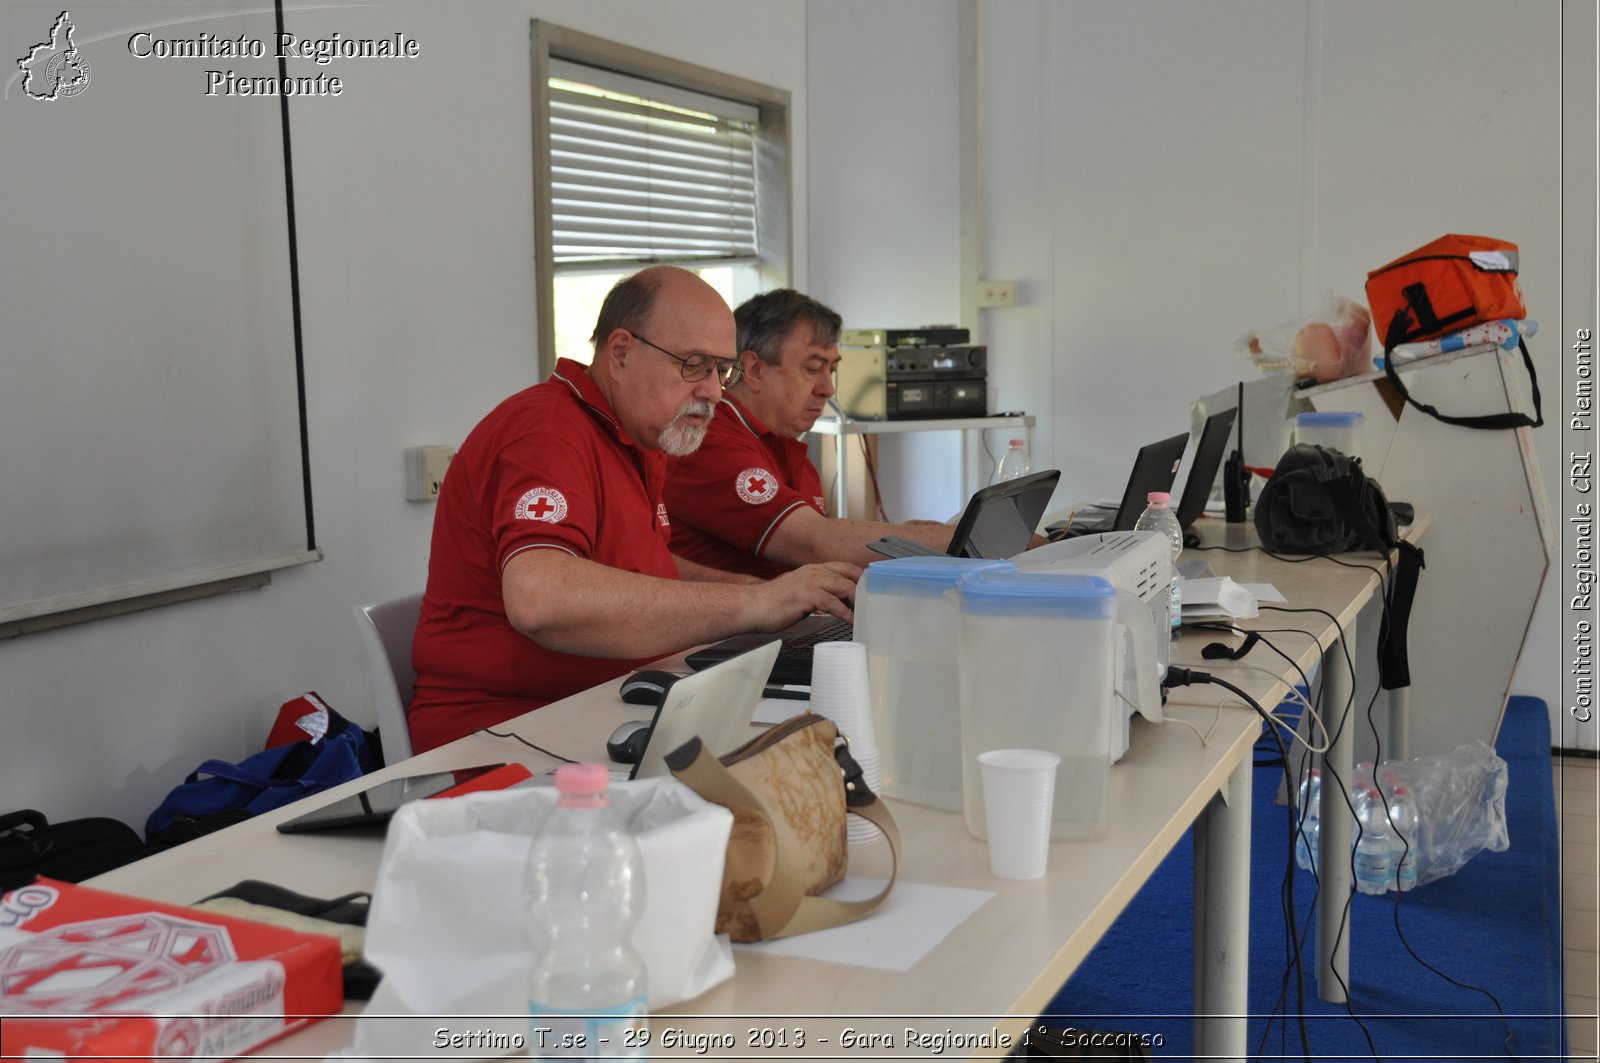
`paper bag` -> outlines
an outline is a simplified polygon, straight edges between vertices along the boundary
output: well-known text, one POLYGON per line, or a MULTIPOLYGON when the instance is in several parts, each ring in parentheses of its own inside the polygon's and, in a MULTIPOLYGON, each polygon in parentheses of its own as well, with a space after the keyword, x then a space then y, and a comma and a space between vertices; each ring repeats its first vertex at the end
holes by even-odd
MULTIPOLYGON (((358 1023, 354 1043, 342 1056, 424 1056, 434 1052, 444 1016, 490 1016, 454 1024, 477 1039, 460 1047, 516 1050, 528 1031, 526 992, 536 938, 524 893, 524 873, 534 834, 555 806, 557 793, 550 785, 404 804, 390 824, 367 926, 366 956, 385 976, 358 1023)), ((706 801, 672 778, 612 783, 611 805, 636 834, 645 868, 645 908, 632 940, 648 968, 650 1008, 654 1010, 694 997, 731 976, 734 969, 729 941, 713 934, 724 859, 732 821, 729 811, 706 801)))

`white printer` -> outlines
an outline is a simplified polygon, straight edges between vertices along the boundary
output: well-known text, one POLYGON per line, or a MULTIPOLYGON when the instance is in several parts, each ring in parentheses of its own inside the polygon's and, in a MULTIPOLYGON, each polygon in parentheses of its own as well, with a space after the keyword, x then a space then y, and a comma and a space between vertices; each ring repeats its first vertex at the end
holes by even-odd
POLYGON ((1163 719, 1159 682, 1165 676, 1170 654, 1170 589, 1172 573, 1171 543, 1161 533, 1153 531, 1125 531, 1085 535, 1054 542, 1024 552, 1011 559, 1019 570, 1093 576, 1105 579, 1122 594, 1130 595, 1142 603, 1150 618, 1148 641, 1141 637, 1142 631, 1131 628, 1118 642, 1116 667, 1118 699, 1124 711, 1115 712, 1110 745, 1112 762, 1119 761, 1128 749, 1130 715, 1136 711, 1154 722, 1163 719))

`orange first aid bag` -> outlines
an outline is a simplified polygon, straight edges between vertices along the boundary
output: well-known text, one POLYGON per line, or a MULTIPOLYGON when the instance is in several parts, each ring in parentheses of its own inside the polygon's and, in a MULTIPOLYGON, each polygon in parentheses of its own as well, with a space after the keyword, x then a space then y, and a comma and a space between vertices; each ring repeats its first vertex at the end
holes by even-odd
POLYGON ((1488 237, 1448 234, 1368 273, 1366 288, 1373 326, 1383 343, 1385 376, 1407 403, 1443 422, 1472 429, 1500 430, 1543 425, 1540 394, 1534 366, 1526 345, 1519 340, 1519 347, 1529 379, 1535 416, 1512 411, 1473 415, 1448 415, 1412 397, 1396 371, 1392 352, 1397 345, 1436 338, 1487 322, 1524 319, 1528 315, 1518 278, 1519 252, 1516 244, 1488 237))
POLYGON ((1493 238, 1467 235, 1446 235, 1367 274, 1366 290, 1374 326, 1387 352, 1399 344, 1429 339, 1489 321, 1527 317, 1518 275, 1518 245, 1493 238))

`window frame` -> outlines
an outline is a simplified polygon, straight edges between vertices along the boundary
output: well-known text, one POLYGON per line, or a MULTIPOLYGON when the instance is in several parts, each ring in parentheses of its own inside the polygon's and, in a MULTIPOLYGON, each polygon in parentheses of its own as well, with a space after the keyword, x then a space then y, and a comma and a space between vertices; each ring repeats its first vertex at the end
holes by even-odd
MULTIPOLYGON (((538 370, 542 379, 555 368, 555 332, 553 224, 549 94, 550 61, 553 57, 752 105, 759 110, 761 132, 757 151, 758 177, 762 168, 782 167, 776 179, 781 179, 782 218, 774 220, 772 211, 757 212, 760 286, 764 289, 786 285, 792 272, 794 187, 790 127, 791 93, 781 89, 534 19, 530 26, 535 306, 538 370)), ((691 268, 715 265, 717 260, 700 259, 684 263, 691 268)))

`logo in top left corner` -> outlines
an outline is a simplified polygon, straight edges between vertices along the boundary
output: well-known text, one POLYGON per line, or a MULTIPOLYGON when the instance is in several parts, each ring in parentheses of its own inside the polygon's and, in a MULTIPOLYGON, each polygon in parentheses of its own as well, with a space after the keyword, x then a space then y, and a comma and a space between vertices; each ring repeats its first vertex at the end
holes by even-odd
POLYGON ((75 26, 68 11, 63 10, 51 27, 49 39, 34 45, 16 62, 22 73, 22 89, 28 97, 37 100, 51 101, 77 95, 88 87, 91 76, 91 67, 74 42, 75 26))

